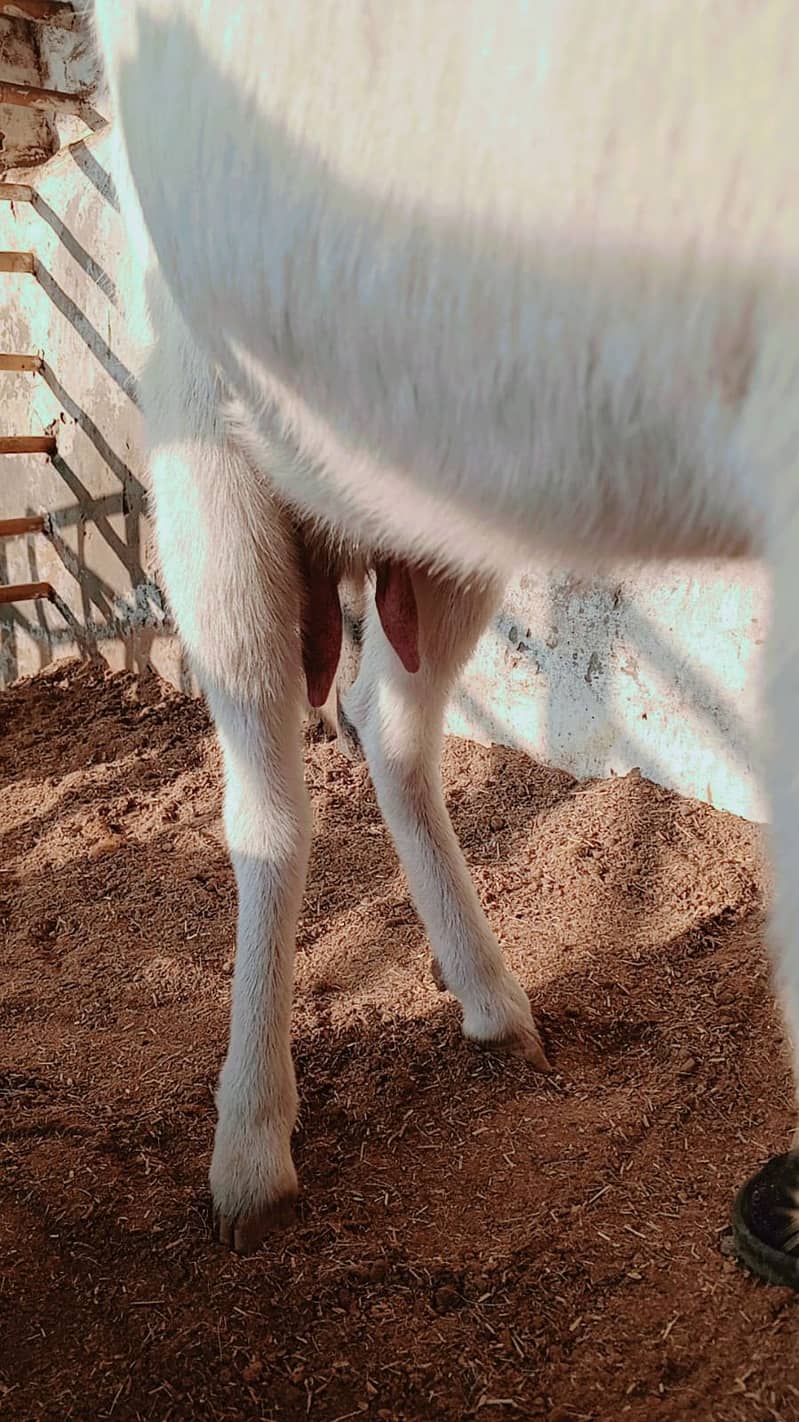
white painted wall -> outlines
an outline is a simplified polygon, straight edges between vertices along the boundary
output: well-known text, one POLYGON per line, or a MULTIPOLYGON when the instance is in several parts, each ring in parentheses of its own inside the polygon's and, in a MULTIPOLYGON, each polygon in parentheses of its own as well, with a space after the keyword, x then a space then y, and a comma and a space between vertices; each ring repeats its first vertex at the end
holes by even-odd
POLYGON ((606 568, 601 578, 578 577, 563 570, 530 570, 510 585, 500 617, 482 640, 466 671, 461 691, 449 715, 449 730, 487 742, 497 741, 522 748, 536 758, 583 776, 622 774, 633 767, 662 784, 752 819, 766 818, 757 765, 764 636, 768 619, 769 581, 757 563, 718 563, 606 568))

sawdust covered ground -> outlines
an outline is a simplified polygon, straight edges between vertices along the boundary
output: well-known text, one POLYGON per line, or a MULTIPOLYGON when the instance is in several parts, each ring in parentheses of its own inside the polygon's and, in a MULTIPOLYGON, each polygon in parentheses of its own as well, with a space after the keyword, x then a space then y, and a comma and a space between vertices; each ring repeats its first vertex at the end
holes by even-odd
POLYGON ((2 773, 0 1142, 0 1412, 4 1419, 231 1419, 459 1419, 606 1422, 690 1418, 782 1422, 799 1417, 798 1300, 750 1280, 725 1253, 733 1190, 764 1157, 788 1143, 791 1119, 787 1058, 771 998, 762 943, 763 872, 757 831, 633 776, 582 784, 509 751, 449 742, 444 767, 449 806, 489 915, 533 1000, 559 1074, 546 1081, 520 1062, 489 1057, 460 1039, 457 1004, 434 990, 426 946, 363 768, 349 766, 330 744, 307 741, 307 776, 317 822, 309 888, 299 934, 294 1044, 303 1107, 295 1148, 304 1192, 298 1223, 249 1260, 222 1252, 208 1231, 206 1173, 214 1118, 212 1092, 225 1043, 235 908, 233 881, 221 839, 219 758, 204 710, 159 683, 62 664, 0 697, 2 773))

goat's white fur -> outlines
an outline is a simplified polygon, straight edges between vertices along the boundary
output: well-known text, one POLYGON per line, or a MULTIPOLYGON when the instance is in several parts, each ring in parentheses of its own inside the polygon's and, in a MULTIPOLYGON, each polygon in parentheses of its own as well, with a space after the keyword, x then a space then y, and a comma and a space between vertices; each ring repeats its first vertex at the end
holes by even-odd
POLYGON ((310 837, 297 734, 301 702, 297 568, 286 506, 338 536, 408 560, 422 614, 423 672, 407 675, 369 615, 361 672, 348 704, 434 950, 474 1037, 533 1036, 529 1008, 480 910, 443 806, 436 764, 445 696, 489 613, 496 577, 531 554, 681 556, 762 551, 774 566, 772 794, 778 883, 776 940, 789 1025, 799 1041, 799 877, 795 870, 799 701, 799 286, 799 58, 794 0, 621 0, 613 7, 587 0, 293 1, 259 0, 96 0, 96 23, 130 167, 120 182, 131 229, 142 217, 157 260, 147 282, 157 339, 143 378, 160 553, 170 602, 218 726, 226 764, 226 831, 241 891, 230 1048, 221 1079, 211 1185, 222 1216, 239 1224, 239 1243, 257 1239, 268 1206, 296 1188, 289 1143, 297 1103, 288 1041, 293 941, 310 837))

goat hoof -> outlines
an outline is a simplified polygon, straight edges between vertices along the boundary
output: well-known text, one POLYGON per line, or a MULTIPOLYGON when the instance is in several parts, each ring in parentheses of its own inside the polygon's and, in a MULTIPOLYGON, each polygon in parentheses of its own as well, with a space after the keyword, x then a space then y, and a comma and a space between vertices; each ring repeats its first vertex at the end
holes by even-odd
POLYGON ((521 1058, 529 1062, 537 1070, 543 1073, 550 1073, 554 1070, 547 1057, 542 1037, 534 1023, 528 1025, 518 1026, 501 1038, 484 1043, 487 1048, 521 1058))
POLYGON ((546 1073, 553 1070, 548 1060, 542 1037, 533 1018, 529 999, 521 984, 512 973, 506 971, 487 1001, 484 997, 476 1012, 464 997, 464 1035, 489 1050, 498 1051, 525 1059, 539 1071, 546 1073))
POLYGON ((236 1218, 219 1213, 217 1217, 217 1233, 219 1242, 237 1253, 245 1255, 256 1251, 268 1235, 285 1228, 295 1220, 296 1195, 286 1195, 253 1213, 236 1218))
POLYGON ((543 1040, 537 1028, 533 1026, 532 1028, 516 1034, 511 1038, 507 1049, 513 1055, 519 1056, 530 1062, 537 1070, 545 1074, 550 1073, 554 1070, 547 1056, 543 1040))

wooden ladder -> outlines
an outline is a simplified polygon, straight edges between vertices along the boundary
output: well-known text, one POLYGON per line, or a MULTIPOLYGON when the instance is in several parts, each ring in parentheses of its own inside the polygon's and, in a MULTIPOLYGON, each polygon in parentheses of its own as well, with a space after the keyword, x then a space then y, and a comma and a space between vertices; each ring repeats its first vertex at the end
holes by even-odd
MULTIPOLYGON (((56 451, 56 438, 51 435, 0 435, 0 455, 43 453, 51 457, 56 451)), ((53 600, 54 590, 48 582, 0 585, 0 605, 39 599, 53 600)), ((17 518, 0 519, 0 539, 45 531, 45 519, 42 514, 17 518)), ((35 373, 41 370, 43 363, 39 355, 16 353, 0 353, 0 371, 10 371, 35 373)), ((0 251, 0 273, 14 272, 35 275, 35 261, 32 253, 0 251)), ((33 188, 23 184, 0 183, 0 201, 31 202, 34 196, 33 188)), ((9 8, 0 2, 0 12, 9 8)))
POLYGON ((0 0, 0 13, 22 19, 71 27, 76 20, 76 13, 71 3, 66 3, 66 0, 0 0))
MULTIPOLYGON (((89 95, 0 81, 0 103, 47 111, 74 114, 88 121, 95 117, 89 95)), ((78 16, 73 5, 62 0, 0 0, 0 15, 9 15, 44 24, 72 28, 78 16)), ((0 455, 41 453, 51 457, 56 453, 56 438, 51 435, 0 435, 0 455)), ((47 581, 13 585, 0 585, 0 604, 45 598, 52 600, 55 596, 53 587, 47 581)), ((46 530, 46 520, 44 515, 0 520, 0 538, 12 537, 46 530)), ((0 273, 19 273, 36 276, 35 256, 30 252, 0 251, 0 273)), ((28 372, 34 374, 42 370, 43 362, 38 355, 19 353, 0 353, 0 371, 28 372)), ((34 202, 35 190, 27 184, 0 182, 0 201, 34 202)))

